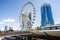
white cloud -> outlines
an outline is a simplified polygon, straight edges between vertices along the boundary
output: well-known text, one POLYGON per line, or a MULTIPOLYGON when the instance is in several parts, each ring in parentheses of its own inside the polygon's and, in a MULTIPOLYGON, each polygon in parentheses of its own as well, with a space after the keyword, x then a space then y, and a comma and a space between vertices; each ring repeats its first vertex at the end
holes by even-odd
POLYGON ((14 22, 16 20, 9 18, 5 20, 2 21, 5 22, 14 22))
POLYGON ((0 24, 6 24, 4 22, 0 22, 0 24))
POLYGON ((15 22, 15 19, 7 18, 9 19, 6 19, 2 21, 0 21, 0 26, 2 24, 6 24, 8 21, 8 23, 15 22))

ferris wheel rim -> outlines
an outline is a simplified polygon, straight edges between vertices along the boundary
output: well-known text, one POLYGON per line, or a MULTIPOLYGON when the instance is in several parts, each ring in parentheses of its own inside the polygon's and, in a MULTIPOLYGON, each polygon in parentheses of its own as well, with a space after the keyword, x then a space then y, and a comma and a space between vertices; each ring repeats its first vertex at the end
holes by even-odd
MULTIPOLYGON (((36 10, 34 4, 30 3, 32 2, 27 2, 22 8, 20 14, 20 18, 22 16, 23 9, 28 5, 30 4, 32 7, 34 12, 33 15, 34 13, 33 18, 34 16, 33 20, 34 21, 35 21, 36 14, 36 10)), ((18 20, 20 21, 22 19, 18 20)), ((32 22, 32 24, 33 23, 35 22, 32 22)))

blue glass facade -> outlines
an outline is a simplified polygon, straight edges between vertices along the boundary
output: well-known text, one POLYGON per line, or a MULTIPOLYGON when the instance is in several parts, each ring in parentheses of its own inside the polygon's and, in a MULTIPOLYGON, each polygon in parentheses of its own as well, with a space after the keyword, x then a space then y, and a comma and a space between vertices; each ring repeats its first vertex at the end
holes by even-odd
POLYGON ((41 26, 46 26, 47 24, 52 25, 54 25, 54 22, 52 16, 52 12, 50 4, 43 4, 41 7, 41 26))

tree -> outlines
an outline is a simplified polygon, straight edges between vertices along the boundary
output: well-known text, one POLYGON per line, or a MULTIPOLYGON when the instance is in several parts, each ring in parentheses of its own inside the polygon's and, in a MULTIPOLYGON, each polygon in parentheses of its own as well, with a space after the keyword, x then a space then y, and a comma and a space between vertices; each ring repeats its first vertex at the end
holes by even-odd
POLYGON ((36 30, 41 30, 41 25, 40 27, 38 26, 37 25, 36 30))

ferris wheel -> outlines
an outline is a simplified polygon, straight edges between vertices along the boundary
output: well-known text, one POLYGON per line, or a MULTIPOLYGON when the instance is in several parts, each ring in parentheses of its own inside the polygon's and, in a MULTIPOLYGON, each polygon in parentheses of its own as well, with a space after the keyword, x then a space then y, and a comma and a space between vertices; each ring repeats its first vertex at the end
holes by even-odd
MULTIPOLYGON (((30 21, 30 24, 28 23, 28 25, 30 25, 32 27, 35 22, 36 19, 36 9, 35 9, 35 6, 31 2, 27 2, 22 8, 20 13, 20 18, 19 18, 20 26, 22 30, 24 28, 24 24, 22 23, 27 22, 25 21, 27 19, 30 21), (27 16, 29 16, 27 17, 27 16), (23 20, 25 20, 23 21, 23 20), (25 16, 24 15, 25 15, 25 16), (23 17, 24 16, 24 17, 23 17)), ((25 23, 25 26, 27 23, 25 23)))

